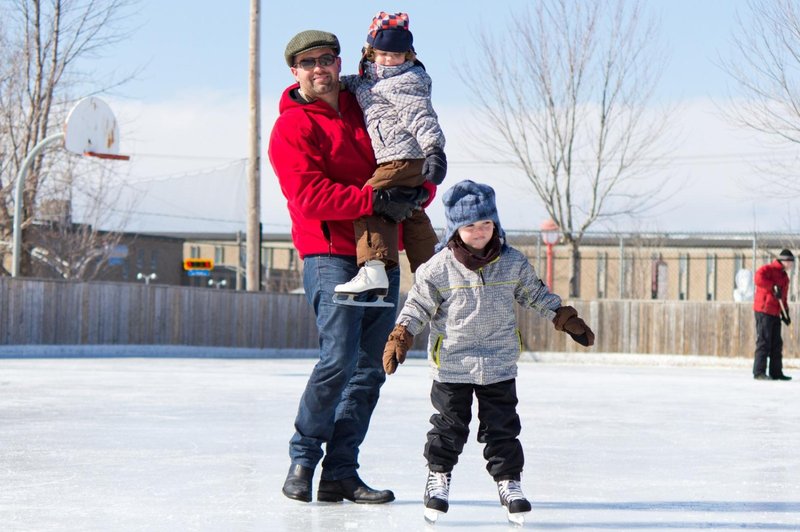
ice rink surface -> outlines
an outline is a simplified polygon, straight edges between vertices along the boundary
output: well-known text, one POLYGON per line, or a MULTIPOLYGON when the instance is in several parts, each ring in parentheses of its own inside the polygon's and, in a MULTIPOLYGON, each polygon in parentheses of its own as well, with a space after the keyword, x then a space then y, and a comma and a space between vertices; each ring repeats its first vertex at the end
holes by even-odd
MULTIPOLYGON (((289 464, 287 450, 297 403, 314 360, 269 360, 118 358, 110 359, 0 359, 0 530, 48 531, 181 530, 258 531, 510 530, 492 481, 485 470, 481 447, 474 439, 476 425, 452 479, 450 510, 434 528, 423 523, 421 499, 426 473, 422 451, 431 413, 428 370, 423 360, 409 360, 386 383, 361 455, 361 477, 373 487, 394 489, 398 500, 388 505, 298 503, 285 498, 280 491, 289 464)), ((522 362, 518 382, 526 464, 522 487, 534 505, 524 528, 563 530, 681 530, 712 529, 800 530, 800 374, 791 382, 754 382, 748 367, 664 367, 548 364, 522 362)))

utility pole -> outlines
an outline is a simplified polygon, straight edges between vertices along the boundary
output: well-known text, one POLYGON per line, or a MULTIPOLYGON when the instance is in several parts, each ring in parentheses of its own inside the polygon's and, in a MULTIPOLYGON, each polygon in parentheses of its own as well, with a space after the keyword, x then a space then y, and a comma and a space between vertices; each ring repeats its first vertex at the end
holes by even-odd
POLYGON ((246 246, 246 287, 248 291, 260 291, 260 244, 261 240, 260 217, 260 0, 251 0, 250 13, 250 42, 249 46, 250 58, 249 92, 250 108, 250 148, 249 153, 247 227, 246 246))

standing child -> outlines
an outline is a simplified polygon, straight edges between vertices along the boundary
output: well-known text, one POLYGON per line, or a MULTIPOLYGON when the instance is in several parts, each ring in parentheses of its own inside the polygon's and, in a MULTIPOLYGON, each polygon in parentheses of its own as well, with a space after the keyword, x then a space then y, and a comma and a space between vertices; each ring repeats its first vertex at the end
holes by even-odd
POLYGON ((521 430, 515 385, 521 341, 515 318, 514 301, 553 321, 556 329, 570 334, 574 340, 585 346, 593 345, 595 335, 573 308, 561 306, 561 298, 549 291, 522 253, 507 245, 496 209, 494 190, 489 186, 465 180, 448 190, 443 198, 447 223, 447 231, 434 256, 417 271, 415 282, 385 347, 383 361, 386 372, 391 375, 403 361, 415 335, 430 323, 428 348, 433 380, 430 398, 435 409, 424 452, 429 470, 424 497, 426 519, 432 522, 449 508, 448 497, 451 473, 468 437, 473 394, 477 397, 479 425, 477 439, 485 445, 484 456, 487 460, 487 470, 496 482, 500 499, 512 522, 520 524, 532 507, 521 491, 520 481, 524 463, 523 449, 518 437, 521 430))
MULTIPOLYGON (((367 184, 378 189, 400 186, 417 187, 428 182, 438 186, 446 174, 445 139, 431 102, 431 80, 421 63, 416 58, 407 13, 389 14, 381 11, 374 17, 368 33, 358 76, 344 76, 341 81, 356 96, 363 111, 378 167, 367 184)), ((398 230, 396 222, 375 215, 359 218, 354 224, 359 272, 351 281, 335 287, 335 293, 349 296, 339 302, 357 304, 353 296, 366 292, 384 294, 388 286, 387 269, 398 265, 398 230)), ((403 243, 413 272, 432 256, 438 239, 426 214, 421 209, 402 222, 403 243)))

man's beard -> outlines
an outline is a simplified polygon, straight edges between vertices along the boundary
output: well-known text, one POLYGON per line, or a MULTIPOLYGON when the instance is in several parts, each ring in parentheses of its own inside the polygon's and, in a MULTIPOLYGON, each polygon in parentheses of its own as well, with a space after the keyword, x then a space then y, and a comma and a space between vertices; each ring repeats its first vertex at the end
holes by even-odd
POLYGON ((337 87, 338 82, 333 80, 331 77, 328 81, 322 82, 311 82, 309 91, 304 91, 307 96, 314 98, 327 94, 333 91, 337 87))

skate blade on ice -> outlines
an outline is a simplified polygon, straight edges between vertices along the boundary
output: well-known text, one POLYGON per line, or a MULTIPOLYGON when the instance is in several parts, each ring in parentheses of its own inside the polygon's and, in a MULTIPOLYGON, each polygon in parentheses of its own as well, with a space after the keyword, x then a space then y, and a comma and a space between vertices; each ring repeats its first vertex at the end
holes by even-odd
POLYGON ((429 524, 435 524, 440 516, 443 515, 443 512, 436 510, 432 508, 425 508, 424 513, 424 517, 425 521, 429 524))
POLYGON ((385 300, 386 295, 377 295, 375 300, 369 301, 360 301, 355 299, 357 294, 339 293, 334 293, 333 297, 333 301, 338 304, 354 306, 369 307, 387 307, 394 308, 394 304, 385 300), (345 296, 345 299, 341 298, 340 296, 345 296))
POLYGON ((509 523, 515 527, 523 527, 525 522, 525 516, 530 512, 520 512, 514 513, 508 512, 507 516, 509 523))

